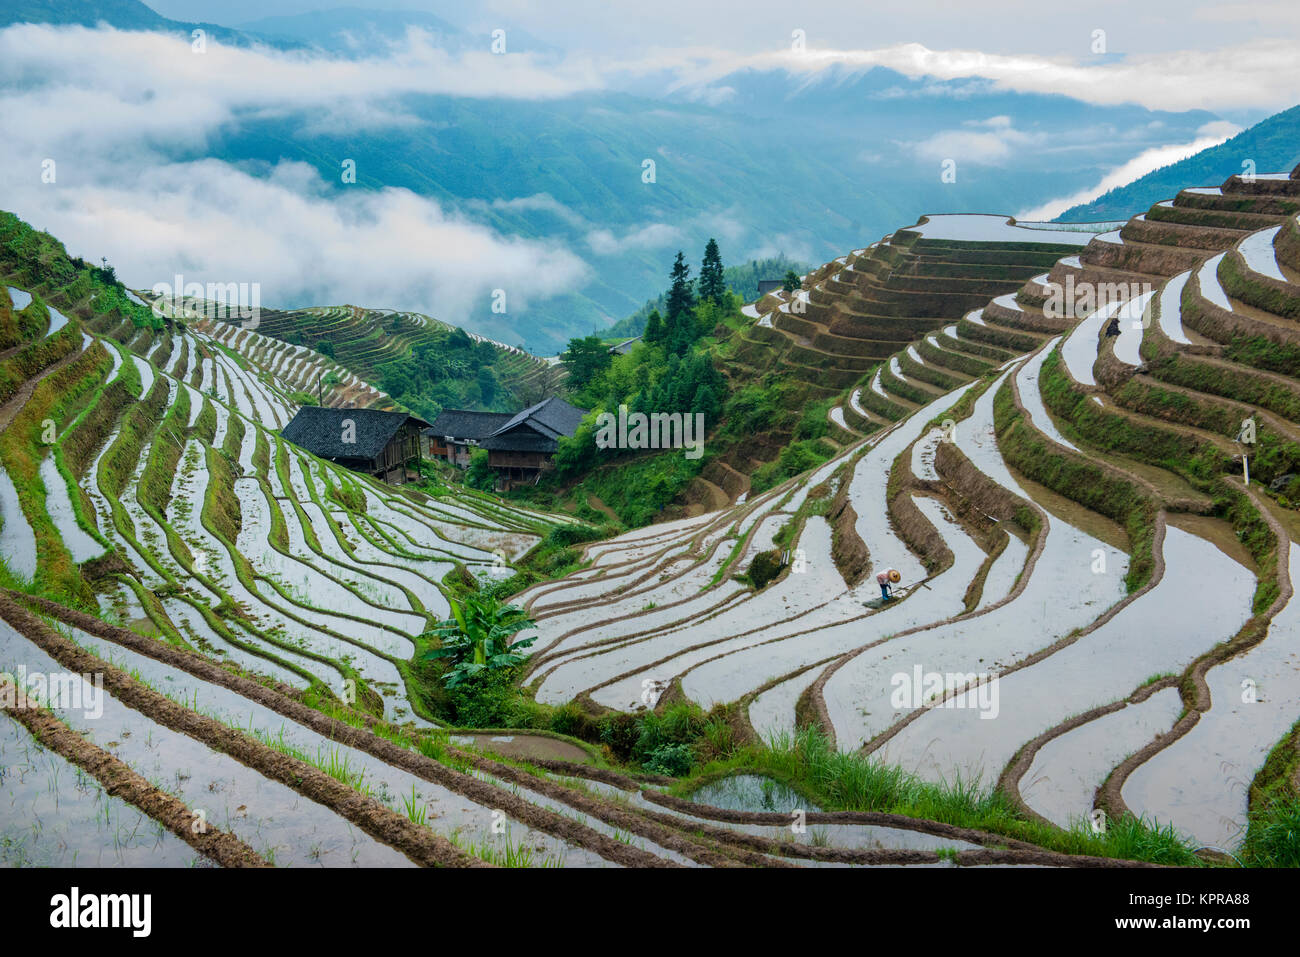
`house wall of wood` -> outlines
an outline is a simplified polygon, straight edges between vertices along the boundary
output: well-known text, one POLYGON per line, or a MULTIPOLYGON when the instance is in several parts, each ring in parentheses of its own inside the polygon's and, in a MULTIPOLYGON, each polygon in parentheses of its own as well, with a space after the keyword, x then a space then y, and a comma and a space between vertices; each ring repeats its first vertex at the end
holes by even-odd
POLYGON ((371 473, 382 477, 387 481, 402 484, 405 480, 404 470, 408 467, 415 468, 421 455, 421 437, 419 428, 411 423, 407 423, 393 437, 378 456, 372 462, 371 473))
POLYGON ((538 452, 522 452, 489 450, 489 465, 494 468, 512 468, 538 470, 551 467, 550 454, 538 452))

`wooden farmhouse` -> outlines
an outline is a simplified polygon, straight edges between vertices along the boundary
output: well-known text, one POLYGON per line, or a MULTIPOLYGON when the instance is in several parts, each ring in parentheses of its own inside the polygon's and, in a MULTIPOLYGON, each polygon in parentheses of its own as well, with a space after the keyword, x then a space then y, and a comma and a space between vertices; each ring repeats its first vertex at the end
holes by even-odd
POLYGON ((421 455, 421 430, 428 427, 428 423, 409 414, 365 409, 324 408, 304 406, 282 431, 282 437, 307 451, 352 470, 370 475, 392 484, 403 484, 418 478, 421 455))

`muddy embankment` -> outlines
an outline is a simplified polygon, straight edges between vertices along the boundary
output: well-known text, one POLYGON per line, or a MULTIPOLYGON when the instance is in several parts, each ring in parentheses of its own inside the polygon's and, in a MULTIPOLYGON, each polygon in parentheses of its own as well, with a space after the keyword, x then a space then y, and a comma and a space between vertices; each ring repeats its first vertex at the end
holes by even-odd
MULTIPOLYGON (((305 797, 333 810, 379 841, 397 849, 418 864, 426 866, 491 866, 461 851, 443 837, 380 804, 376 799, 363 795, 315 767, 269 747, 243 733, 182 706, 87 651, 61 635, 8 594, 0 595, 0 616, 67 669, 77 674, 104 674, 104 688, 118 700, 160 724, 230 756, 268 778, 280 782, 305 797)), ((152 649, 192 657, 135 635, 141 645, 118 642, 146 654, 152 649)), ((177 661, 151 653, 155 659, 179 666, 177 661)), ((229 679, 245 681, 214 667, 229 679)), ((274 694, 259 685, 247 683, 264 692, 274 694)), ((96 633, 76 622, 71 622, 89 633, 96 633)))
MULTIPOLYGON (((25 598, 34 606, 94 636, 108 640, 234 692, 342 744, 355 747, 391 765, 460 794, 481 805, 502 811, 513 821, 590 850, 611 861, 629 866, 652 866, 663 863, 652 855, 628 846, 567 817, 534 805, 504 790, 453 769, 377 735, 325 715, 290 696, 230 672, 201 655, 167 646, 49 601, 8 592, 0 595, 0 614, 30 637, 39 630, 41 647, 62 662, 52 647, 98 664, 98 660, 48 628, 15 600, 25 598)), ((209 730, 219 745, 234 735, 239 751, 219 747, 245 764, 296 789, 295 765, 313 782, 311 797, 347 816, 345 809, 356 812, 362 821, 382 826, 382 833, 366 832, 404 852, 415 861, 450 866, 488 866, 482 860, 464 854, 443 838, 351 790, 316 769, 280 754, 211 720, 185 712, 215 727, 209 730), (270 773, 244 759, 243 754, 266 763, 270 773)), ((118 673, 120 678, 171 707, 185 710, 118 673)), ((188 718, 185 726, 174 728, 188 734, 188 718)), ((379 721, 362 716, 373 727, 379 721)), ((75 671, 97 670, 74 667, 63 663, 75 671)))
MULTIPOLYGON (((1052 852, 1013 838, 937 822, 880 812, 839 811, 806 813, 807 826, 878 826, 913 831, 943 838, 984 845, 986 849, 957 852, 954 859, 959 866, 1006 864, 1078 867, 1156 867, 1142 862, 1052 852)), ((786 839, 778 840, 717 827, 698 821, 647 812, 653 819, 677 826, 685 825, 714 840, 746 848, 759 853, 816 861, 870 865, 935 863, 942 859, 936 852, 904 849, 869 850, 815 846, 786 839)), ((703 805, 642 787, 642 782, 614 772, 558 762, 547 762, 542 765, 555 773, 588 778, 629 791, 639 792, 644 800, 684 815, 732 824, 786 827, 792 822, 788 814, 740 811, 703 805)))

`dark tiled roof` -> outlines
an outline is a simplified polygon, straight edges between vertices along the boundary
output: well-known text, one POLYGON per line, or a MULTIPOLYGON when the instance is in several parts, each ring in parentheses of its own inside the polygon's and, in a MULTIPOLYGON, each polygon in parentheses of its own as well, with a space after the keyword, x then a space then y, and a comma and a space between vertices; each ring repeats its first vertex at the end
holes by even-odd
POLYGON ((444 410, 437 416, 429 429, 424 433, 437 437, 451 436, 459 439, 476 440, 484 439, 515 417, 510 413, 483 412, 460 410, 444 410))
POLYGON ((553 397, 520 412, 480 443, 484 448, 502 451, 528 451, 551 452, 556 450, 559 438, 563 436, 573 436, 587 412, 560 399, 553 397))
POLYGON ((493 435, 500 435, 525 422, 542 434, 552 438, 574 435, 587 411, 576 407, 559 398, 552 397, 518 413, 504 425, 497 429, 493 435))
POLYGON ((323 458, 334 459, 372 459, 379 455, 405 423, 409 421, 421 427, 429 424, 408 414, 365 409, 324 408, 304 405, 280 433, 284 439, 323 458), (344 424, 349 420, 355 425, 355 442, 349 443, 342 441, 349 428, 344 424))
POLYGON ((608 350, 611 354, 624 355, 628 353, 634 348, 636 344, 642 341, 642 337, 638 336, 615 345, 608 350))

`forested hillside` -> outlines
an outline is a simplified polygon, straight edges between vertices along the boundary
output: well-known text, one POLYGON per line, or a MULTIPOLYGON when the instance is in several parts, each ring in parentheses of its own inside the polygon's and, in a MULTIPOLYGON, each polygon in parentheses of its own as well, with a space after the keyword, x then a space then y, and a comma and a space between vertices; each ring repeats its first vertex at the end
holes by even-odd
POLYGON ((1145 175, 1122 187, 1111 190, 1092 202, 1071 208, 1057 218, 1056 222, 1075 223, 1124 219, 1137 214, 1165 198, 1174 195, 1188 183, 1212 183, 1252 169, 1257 173, 1288 171, 1300 160, 1300 105, 1272 116, 1219 145, 1145 175))

